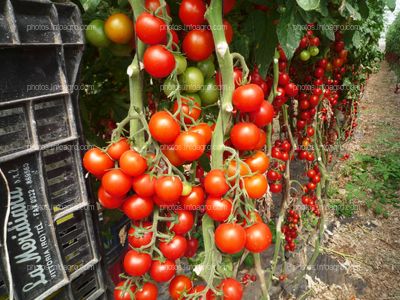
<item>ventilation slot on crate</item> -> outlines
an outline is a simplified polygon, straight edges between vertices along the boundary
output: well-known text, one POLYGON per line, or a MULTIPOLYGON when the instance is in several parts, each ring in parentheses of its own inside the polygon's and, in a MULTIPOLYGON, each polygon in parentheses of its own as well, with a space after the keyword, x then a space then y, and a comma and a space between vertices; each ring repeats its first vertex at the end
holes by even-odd
POLYGON ((17 152, 26 149, 30 147, 30 138, 28 126, 28 121, 26 117, 26 109, 22 106, 5 109, 0 110, 0 155, 4 155, 17 152))
POLYGON ((17 25, 20 41, 22 43, 60 43, 59 33, 58 28, 54 25, 59 25, 56 23, 55 10, 51 3, 32 1, 13 1, 15 18, 17 25))
POLYGON ((81 88, 78 86, 74 86, 79 69, 79 63, 82 57, 83 50, 83 46, 64 46, 64 54, 66 71, 70 94, 74 93, 74 89, 76 89, 81 88))
POLYGON ((81 275, 73 281, 71 285, 72 287, 72 291, 75 300, 80 300, 87 299, 99 289, 99 286, 97 276, 95 269, 91 270, 89 270, 81 275))
POLYGON ((61 247, 67 272, 70 274, 77 270, 92 259, 92 255, 87 230, 82 211, 77 211, 66 216, 56 221, 57 232, 58 232, 59 243, 61 247))
POLYGON ((79 16, 77 14, 77 9, 75 6, 60 4, 55 4, 58 12, 58 16, 59 20, 61 36, 63 43, 83 43, 81 35, 81 24, 79 20, 79 16))
POLYGON ((43 144, 65 138, 70 135, 67 113, 63 98, 55 100, 38 103, 34 105, 34 113, 37 129, 37 131, 40 143, 43 144))
POLYGON ((43 153, 44 172, 46 180, 47 190, 53 213, 54 213, 74 205, 80 200, 80 196, 79 179, 76 170, 74 160, 74 153, 73 151, 74 145, 70 144, 63 144, 52 148, 46 149, 43 153))
POLYGON ((19 48, 6 48, 0 49, 0 102, 38 96, 48 95, 67 91, 67 88, 63 86, 63 82, 58 57, 61 51, 61 47, 29 47, 19 48))

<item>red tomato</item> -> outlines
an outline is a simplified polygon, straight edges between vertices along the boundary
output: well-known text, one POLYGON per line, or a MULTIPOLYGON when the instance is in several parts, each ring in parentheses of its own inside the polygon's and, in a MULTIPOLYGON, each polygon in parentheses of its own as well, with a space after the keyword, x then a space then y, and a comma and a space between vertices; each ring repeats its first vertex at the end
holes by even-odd
POLYGON ((257 172, 260 174, 262 174, 266 172, 269 166, 269 161, 270 161, 266 153, 265 153, 261 151, 256 151, 253 155, 245 159, 245 163, 249 166, 252 172, 257 172))
POLYGON ((153 234, 154 233, 150 231, 152 227, 152 223, 148 222, 142 222, 144 223, 140 226, 135 226, 137 227, 144 230, 148 230, 146 232, 142 233, 135 232, 135 227, 131 227, 128 232, 128 241, 131 246, 135 248, 139 248, 143 246, 149 245, 152 239, 153 234))
POLYGON ((146 161, 140 154, 133 150, 129 150, 124 152, 121 156, 119 160, 119 165, 122 171, 126 174, 133 177, 141 175, 146 171, 147 167, 147 163, 146 161))
POLYGON ((153 262, 150 269, 150 274, 151 278, 157 282, 166 282, 170 280, 175 274, 176 272, 176 268, 177 268, 175 263, 167 259, 163 263, 158 260, 153 260, 153 262))
POLYGON ((164 21, 157 17, 147 12, 142 12, 139 16, 136 21, 136 35, 143 43, 151 45, 160 44, 166 39, 167 35, 167 26, 164 21))
MULTIPOLYGON (((187 98, 182 96, 181 99, 181 109, 180 114, 181 112, 184 116, 184 120, 185 124, 190 124, 199 119, 201 115, 201 109, 200 104, 195 101, 194 98, 187 98)), ((175 101, 173 107, 173 113, 175 114, 179 107, 178 101, 175 101)))
POLYGON ((246 233, 242 226, 235 223, 223 223, 218 226, 215 232, 215 242, 218 248, 223 252, 229 254, 234 254, 240 252, 244 248, 246 241, 246 233))
POLYGON ((163 241, 160 242, 159 247, 160 250, 165 257, 170 260, 174 261, 184 256, 185 253, 187 248, 187 242, 185 238, 179 235, 175 235, 169 242, 163 241))
POLYGON ((223 22, 223 28, 225 33, 225 37, 228 44, 230 44, 232 42, 234 33, 233 30, 232 26, 228 21, 224 19, 223 22))
POLYGON ((100 186, 98 190, 98 200, 102 206, 108 209, 112 209, 119 208, 123 202, 124 201, 124 197, 113 196, 106 192, 102 186, 100 186))
POLYGON ((183 24, 187 26, 197 26, 202 24, 205 22, 204 15, 206 11, 206 7, 204 2, 201 0, 183 0, 180 5, 179 8, 179 17, 183 24))
POLYGON ((199 123, 199 124, 190 128, 189 131, 195 132, 199 134, 204 137, 205 143, 205 144, 209 144, 211 140, 212 136, 212 130, 210 126, 206 123, 199 123))
POLYGON ((255 150, 259 150, 263 148, 266 144, 267 136, 266 137, 266 132, 264 130, 260 129, 260 138, 255 148, 255 150))
POLYGON ((229 13, 234 7, 236 2, 236 0, 223 0, 223 14, 225 15, 229 13))
POLYGON ((264 94, 262 90, 258 85, 254 84, 248 84, 237 87, 233 92, 232 101, 236 108, 242 112, 249 112, 258 111, 264 99, 264 94))
POLYGON ((280 183, 273 183, 270 185, 270 189, 271 193, 280 193, 282 190, 282 184, 280 183))
POLYGON ((243 295, 243 288, 241 284, 236 280, 232 278, 227 278, 223 280, 222 280, 221 284, 217 287, 222 290, 223 296, 223 300, 241 300, 243 295))
POLYGON ((260 197, 264 196, 267 190, 268 186, 268 182, 265 175, 261 174, 257 174, 252 176, 243 178, 244 183, 244 187, 249 197, 249 198, 254 199, 260 198, 260 197))
POLYGON ((122 206, 123 211, 130 219, 135 220, 141 220, 147 217, 153 212, 153 208, 154 204, 152 199, 147 197, 141 197, 137 195, 133 195, 126 199, 122 206))
POLYGON ((229 189, 229 186, 226 179, 223 171, 218 169, 214 169, 207 173, 204 180, 204 187, 207 194, 217 197, 220 197, 227 193, 229 189))
POLYGON ((214 43, 213 38, 211 32, 204 30, 196 30, 198 29, 188 32, 183 41, 182 46, 183 51, 190 60, 195 61, 201 61, 207 59, 212 53, 214 49, 214 43))
MULTIPOLYGON (((242 79, 242 71, 238 68, 234 68, 233 78, 235 86, 235 88, 237 88, 241 85, 242 79)), ((217 86, 221 89, 222 87, 222 77, 220 72, 218 71, 215 76, 215 82, 217 86)))
POLYGON ((192 237, 192 238, 187 239, 187 247, 186 251, 184 255, 186 257, 190 257, 188 258, 195 256, 195 255, 197 252, 198 247, 199 243, 197 239, 192 237))
POLYGON ((136 194, 142 197, 152 197, 155 193, 155 185, 156 179, 155 177, 148 174, 143 174, 141 175, 133 178, 132 183, 133 190, 134 190, 136 194))
POLYGON ((286 85, 285 90, 285 94, 290 97, 293 97, 297 96, 298 92, 298 88, 294 83, 290 83, 286 85))
MULTIPOLYGON (((176 224, 175 223, 171 229, 171 231, 179 235, 183 235, 190 231, 192 228, 194 224, 194 217, 192 213, 192 212, 184 210, 177 210, 175 213, 177 214, 178 220, 176 224)), ((170 227, 171 223, 172 222, 167 222, 167 226, 170 227)))
POLYGON ((252 123, 241 122, 234 125, 231 131, 230 136, 231 141, 234 147, 238 150, 251 150, 255 149, 259 141, 260 137, 260 131, 258 127, 252 123))
POLYGON ((256 223, 256 224, 249 226, 251 227, 246 228, 246 246, 245 244, 246 249, 250 251, 250 252, 257 253, 261 252, 265 250, 271 245, 272 241, 272 234, 269 228, 266 224, 262 223, 256 223))
POLYGON ((196 160, 200 158, 204 152, 205 148, 205 142, 203 137, 199 134, 195 132, 187 131, 188 132, 183 132, 179 135, 175 141, 175 150, 177 154, 182 160, 187 161, 192 161, 196 160))
POLYGON ((212 219, 216 221, 223 222, 227 220, 232 211, 232 200, 230 199, 224 199, 224 198, 209 196, 206 202, 206 212, 212 219))
POLYGON ((202 205, 204 204, 204 200, 205 196, 203 188, 200 186, 194 186, 191 191, 189 195, 180 197, 180 202, 185 210, 200 210, 202 205))
POLYGON ((275 114, 273 106, 268 101, 264 100, 263 100, 258 110, 256 110, 250 113, 250 118, 251 122, 252 122, 259 127, 264 127, 272 122, 275 114))
POLYGON ((104 152, 98 148, 92 148, 86 152, 83 158, 83 165, 87 171, 94 175, 99 177, 105 174, 108 169, 112 169, 114 165, 114 163, 112 159, 104 152))
POLYGON ((144 53, 143 60, 144 68, 152 77, 157 78, 162 78, 166 77, 171 74, 175 67, 175 58, 173 54, 167 50, 164 46, 158 45, 154 45, 147 48, 144 53))
POLYGON ((151 118, 149 122, 149 129, 152 136, 155 140, 161 143, 166 144, 170 144, 174 142, 180 132, 180 128, 179 124, 169 113, 164 111, 161 111, 154 114, 151 118))
POLYGON ((162 153, 165 155, 172 165, 177 166, 181 166, 185 161, 179 157, 176 151, 175 150, 175 145, 163 145, 161 148, 162 153))
POLYGON ((141 289, 137 290, 136 294, 135 295, 135 300, 156 300, 158 296, 158 289, 156 285, 150 282, 146 282, 141 289))
POLYGON ((170 282, 169 287, 169 292, 172 299, 184 299, 184 295, 188 293, 192 288, 192 282, 187 276, 183 275, 178 275, 170 282))
MULTIPOLYGON (((231 160, 229 163, 227 170, 227 175, 228 177, 232 177, 236 175, 237 162, 235 160, 231 160)), ((247 167, 244 163, 240 163, 239 168, 239 172, 240 176, 244 176, 249 174, 249 171, 247 167)))
POLYGON ((288 74, 284 72, 283 72, 279 74, 279 85, 284 86, 285 86, 290 82, 290 78, 288 74))
MULTIPOLYGON (((150 11, 153 12, 155 12, 160 6, 160 1, 158 0, 145 0, 145 8, 150 11)), ((169 15, 171 14, 169 5, 166 2, 166 6, 167 14, 169 15)), ((162 16, 162 12, 160 10, 159 16, 162 16)))
POLYGON ((111 158, 115 160, 119 160, 119 159, 124 152, 130 149, 130 146, 128 141, 126 138, 122 138, 117 142, 115 142, 110 145, 107 150, 107 152, 111 158))
POLYGON ((126 281, 122 281, 117 284, 114 290, 114 299, 117 300, 131 300, 131 296, 130 295, 129 290, 133 293, 135 292, 136 288, 136 286, 126 283, 126 281))
POLYGON ((162 176, 156 180, 155 187, 155 193, 161 202, 167 205, 170 204, 174 204, 178 202, 180 198, 183 189, 183 185, 181 179, 180 181, 179 177, 173 176, 162 176))
POLYGON ((112 169, 103 175, 101 182, 102 185, 105 191, 109 194, 113 196, 116 196, 121 197, 128 193, 128 192, 131 188, 131 177, 125 174, 125 173, 118 169, 112 169))
POLYGON ((125 255, 123 263, 125 272, 131 276, 141 276, 145 274, 150 268, 152 264, 151 256, 149 254, 145 253, 140 253, 134 250, 129 250, 125 255))

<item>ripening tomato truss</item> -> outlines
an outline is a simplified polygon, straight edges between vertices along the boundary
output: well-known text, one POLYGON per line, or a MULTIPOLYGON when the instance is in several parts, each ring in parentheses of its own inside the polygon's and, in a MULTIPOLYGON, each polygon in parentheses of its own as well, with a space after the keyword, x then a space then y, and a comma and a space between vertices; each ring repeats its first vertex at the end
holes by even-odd
MULTIPOLYGON (((351 137, 357 124, 358 102, 374 60, 362 52, 363 38, 349 38, 349 33, 334 29, 320 30, 331 10, 338 10, 328 17, 338 24, 355 22, 362 27, 366 21, 357 18, 359 6, 354 0, 340 10, 335 3, 328 9, 322 1, 315 7, 308 1, 288 1, 287 6, 282 6, 280 1, 270 1, 262 6, 249 1, 221 0, 186 0, 168 4, 162 0, 131 0, 131 11, 125 7, 126 13, 114 13, 104 22, 98 19, 92 21, 93 26, 87 30, 87 41, 104 53, 104 48, 129 47, 128 56, 132 58, 128 68, 130 105, 125 118, 118 120, 105 148, 93 148, 84 154, 83 165, 100 183, 97 200, 105 209, 119 209, 132 221, 128 236, 129 250, 123 259, 124 273, 114 293, 116 299, 155 299, 159 296, 158 283, 168 282, 170 299, 217 299, 242 299, 249 281, 259 281, 263 297, 267 298, 273 282, 286 280, 286 274, 278 274, 277 265, 292 258, 291 252, 306 250, 305 242, 313 233, 319 240, 324 229, 325 194, 326 182, 341 144, 351 137), (248 274, 240 280, 235 272, 241 264, 253 267, 257 276, 248 274), (190 273, 180 274, 178 266, 180 260, 188 260, 193 267, 190 273), (261 262, 260 253, 270 248, 274 254, 267 262, 261 262), (299 176, 293 174, 293 162, 304 169, 299 176), (315 23, 307 24, 303 17, 312 15, 315 23), (258 24, 256 30, 248 24, 258 24)), ((378 0, 370 10, 379 13, 385 5, 378 0)), ((376 34, 360 30, 376 43, 376 34)), ((368 20, 374 16, 362 16, 368 20)))

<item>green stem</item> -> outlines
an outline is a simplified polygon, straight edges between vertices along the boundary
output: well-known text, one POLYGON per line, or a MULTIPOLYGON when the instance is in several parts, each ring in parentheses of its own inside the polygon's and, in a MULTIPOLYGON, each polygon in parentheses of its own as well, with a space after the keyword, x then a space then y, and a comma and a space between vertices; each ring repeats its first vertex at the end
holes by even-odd
POLYGON ((260 281, 260 285, 262 293, 262 299, 269 299, 268 289, 266 284, 264 271, 262 268, 261 262, 261 258, 259 253, 254 253, 253 255, 254 259, 256 272, 258 276, 260 281))

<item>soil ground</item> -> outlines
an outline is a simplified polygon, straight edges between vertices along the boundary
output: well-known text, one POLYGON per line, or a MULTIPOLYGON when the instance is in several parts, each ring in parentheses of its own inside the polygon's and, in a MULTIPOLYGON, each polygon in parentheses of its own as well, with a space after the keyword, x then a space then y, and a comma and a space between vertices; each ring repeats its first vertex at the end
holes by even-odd
MULTIPOLYGON (((333 284, 328 284, 315 278, 309 280, 309 293, 306 298, 311 299, 341 299, 345 300, 356 299, 371 300, 400 299, 400 209, 396 208, 391 204, 387 204, 384 208, 387 212, 386 216, 374 214, 373 210, 367 208, 365 198, 354 199, 355 214, 350 218, 337 218, 330 212, 331 229, 327 231, 327 239, 323 246, 327 254, 339 262, 340 267, 336 270, 344 275, 331 277, 344 278, 333 284)), ((352 180, 351 175, 343 171, 351 162, 355 155, 369 155, 376 158, 389 151, 400 157, 400 95, 393 92, 396 80, 387 63, 383 61, 380 71, 370 77, 361 103, 359 125, 353 140, 343 147, 350 156, 349 160, 343 162, 338 165, 333 173, 337 174, 332 185, 336 186, 339 194, 347 193, 346 184, 352 180)), ((397 200, 400 200, 400 192, 397 190, 397 200)), ((380 177, 379 181, 386 180, 380 177)))

